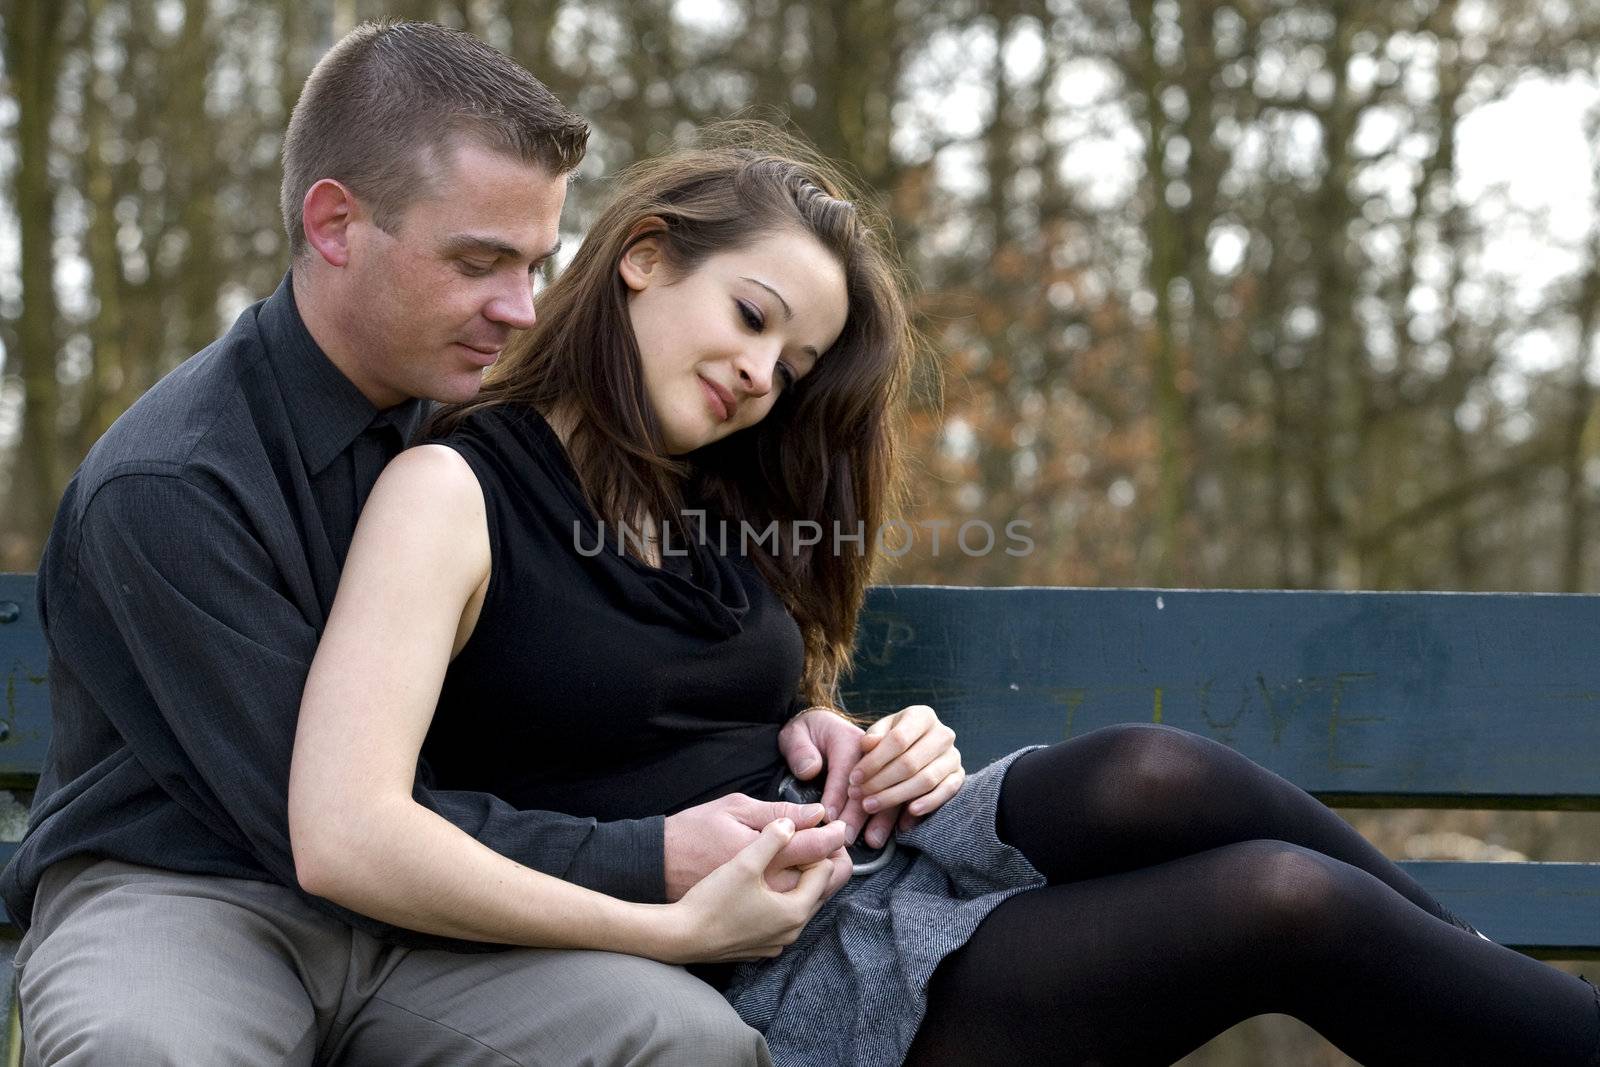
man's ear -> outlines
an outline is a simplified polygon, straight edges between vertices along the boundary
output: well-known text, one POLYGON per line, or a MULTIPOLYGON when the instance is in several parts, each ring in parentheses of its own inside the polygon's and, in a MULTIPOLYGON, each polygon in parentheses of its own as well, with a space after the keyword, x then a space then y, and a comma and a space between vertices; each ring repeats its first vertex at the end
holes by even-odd
POLYGON ((303 201, 302 216, 303 231, 309 249, 334 267, 344 267, 349 261, 349 228, 359 209, 353 193, 346 186, 334 179, 320 179, 308 190, 303 201))
POLYGON ((642 291, 662 278, 664 271, 663 240, 666 227, 665 220, 652 216, 642 220, 631 230, 618 265, 619 274, 632 291, 642 291))

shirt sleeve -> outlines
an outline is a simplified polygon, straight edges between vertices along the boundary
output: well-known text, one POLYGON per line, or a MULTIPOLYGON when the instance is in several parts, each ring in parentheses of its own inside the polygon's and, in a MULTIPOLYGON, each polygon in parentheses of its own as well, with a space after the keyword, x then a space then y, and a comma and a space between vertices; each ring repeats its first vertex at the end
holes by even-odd
MULTIPOLYGON (((286 885, 297 886, 288 832, 287 785, 298 708, 319 632, 286 592, 286 582, 263 540, 223 492, 182 475, 127 474, 105 483, 85 508, 77 557, 78 593, 85 610, 103 610, 127 653, 127 674, 108 688, 133 687, 132 694, 102 693, 100 702, 138 761, 164 791, 222 839, 255 855, 268 873, 286 885)), ((430 790, 419 780, 414 798, 487 846, 529 867, 621 899, 656 903, 664 900, 663 818, 606 822, 543 811, 519 810, 486 793, 430 790)))

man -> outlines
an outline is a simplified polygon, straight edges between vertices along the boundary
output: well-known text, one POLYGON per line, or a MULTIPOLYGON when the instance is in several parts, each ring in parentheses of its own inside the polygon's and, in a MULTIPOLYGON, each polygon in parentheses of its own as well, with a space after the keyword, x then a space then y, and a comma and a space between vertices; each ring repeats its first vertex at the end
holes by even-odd
MULTIPOLYGON (((711 988, 677 968, 618 954, 478 947, 387 927, 299 891, 285 820, 288 767, 301 691, 363 500, 382 467, 418 428, 425 402, 469 399, 511 331, 534 323, 530 275, 554 253, 568 174, 583 155, 588 130, 524 69, 472 37, 423 23, 363 25, 337 44, 310 75, 285 136, 282 207, 294 261, 282 286, 138 401, 95 446, 67 489, 40 566, 38 599, 49 643, 54 735, 26 838, 0 881, 7 908, 28 931, 17 957, 29 1063, 248 1064, 766 1063, 765 1046, 711 988)), ((596 890, 643 902, 664 899, 664 820, 611 823, 513 809, 486 794, 418 790, 438 813, 509 858, 596 890)), ((796 809, 764 804, 746 819, 757 825, 796 809)))

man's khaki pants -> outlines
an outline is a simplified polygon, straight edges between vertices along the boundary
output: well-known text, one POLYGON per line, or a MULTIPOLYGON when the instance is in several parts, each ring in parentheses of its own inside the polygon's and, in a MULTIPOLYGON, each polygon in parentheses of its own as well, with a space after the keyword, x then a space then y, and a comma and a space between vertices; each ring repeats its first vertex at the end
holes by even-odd
POLYGON ((616 953, 520 949, 477 954, 395 948, 318 912, 282 885, 184 874, 80 856, 47 870, 18 960, 27 1064, 231 1067, 326 1064, 383 1067, 496 1065, 765 1065, 770 1062, 760 1035, 742 1023, 716 991, 678 967, 616 953))

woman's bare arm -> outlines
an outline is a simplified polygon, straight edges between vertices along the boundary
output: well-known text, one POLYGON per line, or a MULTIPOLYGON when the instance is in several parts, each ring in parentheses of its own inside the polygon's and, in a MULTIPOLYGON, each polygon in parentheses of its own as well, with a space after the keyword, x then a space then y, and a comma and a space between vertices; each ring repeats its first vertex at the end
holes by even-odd
POLYGON ((829 877, 824 863, 790 893, 774 893, 762 880, 773 840, 788 841, 793 824, 777 825, 676 905, 629 903, 561 881, 502 856, 412 799, 418 758, 450 659, 470 634, 489 579, 490 556, 481 488, 466 461, 446 446, 422 446, 399 455, 381 475, 362 513, 330 617, 308 677, 297 728, 289 790, 289 823, 297 876, 305 890, 382 921, 426 933, 498 943, 621 951, 676 962, 771 955, 788 943, 818 906, 829 877))

